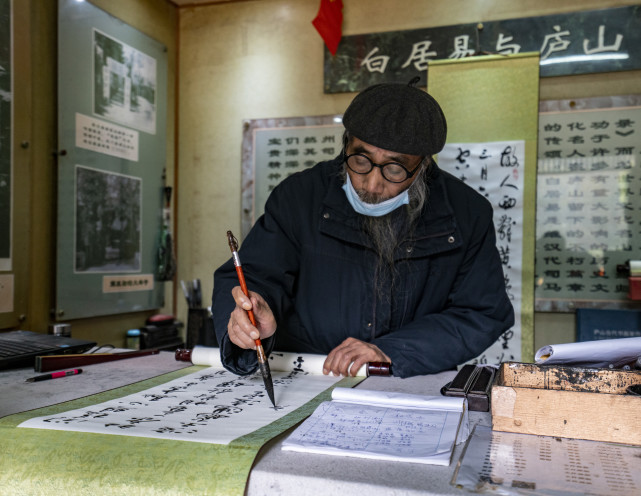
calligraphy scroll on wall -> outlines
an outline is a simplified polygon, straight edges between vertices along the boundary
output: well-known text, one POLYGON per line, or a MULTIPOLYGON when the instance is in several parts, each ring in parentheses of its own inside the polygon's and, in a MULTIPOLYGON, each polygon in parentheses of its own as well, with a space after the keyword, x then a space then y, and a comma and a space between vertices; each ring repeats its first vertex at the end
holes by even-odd
POLYGON ((639 135, 641 123, 641 94, 587 99, 541 102, 538 155, 535 306, 537 311, 572 311, 581 307, 606 308, 625 308, 634 304, 628 298, 628 274, 624 267, 628 261, 641 258, 641 232, 638 227, 641 210, 641 174, 639 168, 639 135))
MULTIPOLYGON (((494 209, 493 219, 496 232, 496 242, 502 264, 507 292, 517 316, 521 314, 522 300, 523 221, 524 213, 523 195, 524 184, 525 142, 521 141, 466 143, 448 143, 438 157, 439 167, 452 173, 474 188, 491 202, 494 209)), ((513 345, 522 334, 520 319, 517 318, 514 327, 502 335, 498 343, 482 357, 477 360, 484 362, 497 363, 508 360, 517 360, 518 346, 513 345)))
POLYGON ((498 363, 504 361, 527 361, 533 358, 533 327, 534 213, 538 108, 539 60, 538 54, 523 54, 509 57, 491 56, 473 57, 457 61, 447 61, 431 63, 428 70, 428 91, 441 105, 448 122, 448 140, 445 148, 438 156, 438 166, 450 172, 487 197, 493 206, 497 243, 507 290, 515 311, 515 325, 472 362, 477 363, 498 363))

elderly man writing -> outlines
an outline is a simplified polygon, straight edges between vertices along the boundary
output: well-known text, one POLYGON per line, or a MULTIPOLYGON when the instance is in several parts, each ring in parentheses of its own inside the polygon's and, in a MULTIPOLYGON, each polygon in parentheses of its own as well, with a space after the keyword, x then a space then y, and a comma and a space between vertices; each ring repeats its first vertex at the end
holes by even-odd
POLYGON ((353 375, 367 362, 390 362, 394 376, 405 377, 448 370, 480 354, 515 322, 495 242, 491 205, 486 199, 458 179, 440 169, 432 159, 445 145, 447 124, 439 104, 423 90, 409 85, 389 83, 372 86, 358 94, 344 113, 343 151, 337 158, 291 176, 275 187, 266 204, 264 213, 248 235, 240 250, 250 295, 246 297, 240 289, 232 261, 228 261, 214 273, 213 317, 223 363, 232 373, 249 374, 257 368, 254 340, 260 337, 267 353, 273 350, 326 354, 324 374, 353 375), (254 327, 246 315, 251 308, 257 320, 254 327))

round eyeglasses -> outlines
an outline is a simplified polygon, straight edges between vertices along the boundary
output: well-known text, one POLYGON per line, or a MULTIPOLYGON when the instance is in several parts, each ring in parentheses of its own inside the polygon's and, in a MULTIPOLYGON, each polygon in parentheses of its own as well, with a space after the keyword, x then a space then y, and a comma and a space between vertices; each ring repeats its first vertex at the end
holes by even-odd
POLYGON ((396 162, 389 162, 382 164, 375 163, 367 156, 359 153, 347 155, 345 159, 347 166, 355 173, 365 175, 370 173, 374 167, 378 167, 381 171, 383 178, 388 181, 394 183, 401 183, 412 177, 420 168, 420 163, 414 170, 410 171, 400 164, 396 162))

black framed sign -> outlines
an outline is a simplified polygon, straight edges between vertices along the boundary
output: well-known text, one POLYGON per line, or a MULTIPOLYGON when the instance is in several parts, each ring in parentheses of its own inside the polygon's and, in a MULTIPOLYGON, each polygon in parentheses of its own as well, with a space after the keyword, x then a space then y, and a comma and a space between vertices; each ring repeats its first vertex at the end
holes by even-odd
POLYGON ((324 88, 326 93, 355 92, 375 83, 409 81, 416 76, 420 76, 424 87, 426 83, 424 75, 431 60, 458 59, 480 54, 512 54, 530 52, 540 52, 540 77, 631 70, 641 68, 641 5, 575 12, 545 16, 482 22, 482 29, 475 23, 400 31, 343 36, 334 57, 325 46, 324 63, 324 88))

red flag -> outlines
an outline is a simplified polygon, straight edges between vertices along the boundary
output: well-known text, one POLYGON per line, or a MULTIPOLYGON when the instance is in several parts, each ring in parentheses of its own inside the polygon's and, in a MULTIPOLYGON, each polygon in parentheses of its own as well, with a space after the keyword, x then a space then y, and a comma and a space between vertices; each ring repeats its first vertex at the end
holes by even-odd
POLYGON ((342 36, 342 29, 343 13, 342 15, 343 4, 342 0, 321 0, 319 10, 312 23, 323 39, 330 52, 335 55, 342 36))

